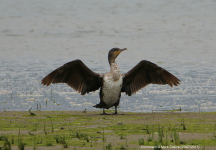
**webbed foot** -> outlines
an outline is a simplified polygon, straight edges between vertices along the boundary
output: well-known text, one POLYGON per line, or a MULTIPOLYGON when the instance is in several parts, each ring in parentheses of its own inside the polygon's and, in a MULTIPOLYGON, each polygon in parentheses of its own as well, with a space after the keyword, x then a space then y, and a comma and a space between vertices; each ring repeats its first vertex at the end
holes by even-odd
POLYGON ((115 113, 112 114, 115 115, 123 115, 125 114, 121 114, 117 113, 117 106, 115 106, 115 113))
POLYGON ((106 113, 101 113, 103 114, 99 114, 102 115, 109 115, 106 113))
POLYGON ((113 115, 123 115, 125 114, 113 113, 113 115))
POLYGON ((105 109, 103 107, 103 113, 99 115, 107 115, 109 114, 105 113, 105 109))

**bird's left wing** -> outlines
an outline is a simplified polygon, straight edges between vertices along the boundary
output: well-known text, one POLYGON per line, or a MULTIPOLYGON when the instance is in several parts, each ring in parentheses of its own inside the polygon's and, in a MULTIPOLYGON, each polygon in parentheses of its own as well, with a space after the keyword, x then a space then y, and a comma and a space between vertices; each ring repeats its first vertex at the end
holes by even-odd
POLYGON ((172 87, 173 85, 176 86, 179 84, 180 84, 180 80, 176 77, 166 70, 149 61, 145 60, 142 60, 141 62, 137 64, 137 65, 124 75, 122 88, 121 92, 125 92, 126 94, 130 96, 134 93, 141 89, 149 84, 160 84, 162 85, 167 84, 172 87))
POLYGON ((102 83, 102 77, 98 74, 92 71, 80 60, 76 60, 69 62, 58 68, 49 74, 44 78, 42 79, 41 84, 49 86, 52 82, 53 84, 58 83, 65 83, 67 84, 75 90, 82 94, 83 95, 92 91, 95 91, 101 87, 102 83))

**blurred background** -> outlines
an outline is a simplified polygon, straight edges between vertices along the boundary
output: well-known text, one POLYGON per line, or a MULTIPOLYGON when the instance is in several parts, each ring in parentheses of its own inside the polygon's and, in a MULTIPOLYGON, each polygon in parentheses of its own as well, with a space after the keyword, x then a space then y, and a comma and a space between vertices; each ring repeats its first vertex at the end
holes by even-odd
POLYGON ((215 111, 216 107, 216 30, 216 0, 193 0, 189 1, 185 0, 178 1, 164 0, 157 1, 145 0, 136 0, 132 1, 126 0, 111 0, 107 1, 95 0, 39 0, 35 1, 23 0, 1 0, 0 11, 0 111, 28 111, 32 106, 32 110, 54 111, 93 110, 99 110, 91 107, 99 102, 98 91, 82 96, 69 87, 65 84, 58 84, 45 87, 41 86, 41 79, 53 70, 70 61, 76 59, 80 59, 92 70, 98 73, 104 73, 109 71, 109 65, 107 59, 107 55, 109 50, 114 47, 127 48, 128 50, 122 53, 116 60, 121 69, 122 73, 125 73, 134 67, 140 60, 148 60, 159 65, 169 71, 181 80, 180 86, 171 88, 167 85, 149 85, 130 97, 122 94, 119 110, 129 112, 150 112, 153 110, 167 110, 182 109, 182 111, 215 111))

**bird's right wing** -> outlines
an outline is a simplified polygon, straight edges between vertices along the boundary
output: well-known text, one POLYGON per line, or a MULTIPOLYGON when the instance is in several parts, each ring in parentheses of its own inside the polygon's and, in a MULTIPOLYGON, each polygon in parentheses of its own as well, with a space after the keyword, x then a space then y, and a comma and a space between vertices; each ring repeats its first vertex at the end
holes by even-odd
POLYGON ((95 91, 99 89, 102 85, 102 77, 98 74, 92 71, 80 60, 76 60, 69 62, 58 68, 52 72, 42 79, 41 84, 49 86, 52 82, 53 84, 58 83, 65 83, 69 85, 69 86, 83 95, 92 91, 95 91))
POLYGON ((149 84, 160 84, 162 85, 167 84, 172 87, 173 85, 176 86, 179 84, 180 84, 180 80, 176 77, 166 70, 151 62, 146 60, 142 60, 141 62, 137 64, 137 65, 124 75, 122 88, 121 92, 125 92, 126 94, 130 96, 134 93, 141 89, 149 84))

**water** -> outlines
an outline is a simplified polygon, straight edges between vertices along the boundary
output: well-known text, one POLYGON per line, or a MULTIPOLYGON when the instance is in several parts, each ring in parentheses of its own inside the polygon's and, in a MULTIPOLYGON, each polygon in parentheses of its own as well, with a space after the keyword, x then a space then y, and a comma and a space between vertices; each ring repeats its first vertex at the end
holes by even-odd
POLYGON ((121 69, 122 73, 126 73, 140 61, 144 59, 151 61, 168 70, 181 80, 181 85, 177 87, 171 88, 167 86, 149 85, 131 97, 122 94, 120 105, 120 111, 141 112, 150 112, 153 110, 169 110, 182 108, 185 111, 215 111, 216 107, 216 49, 215 51, 216 43, 216 17, 216 0, 210 0, 205 1, 197 0, 191 0, 174 1, 160 0, 162 1, 139 0, 131 1, 125 0, 113 1, 115 0, 105 1, 95 0, 91 1, 83 0, 64 0, 60 1, 54 0, 43 0, 33 1, 23 0, 19 1, 13 0, 2 0, 0 7, 0 105, 0 111, 28 111, 32 106, 32 110, 69 110, 99 110, 91 107, 99 102, 98 91, 82 96, 77 93, 65 84, 52 85, 48 87, 43 87, 40 83, 41 79, 53 70, 67 62, 79 58, 91 69, 97 73, 108 72, 109 68, 107 57, 108 52, 112 47, 129 48, 116 59, 121 69))

